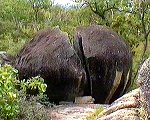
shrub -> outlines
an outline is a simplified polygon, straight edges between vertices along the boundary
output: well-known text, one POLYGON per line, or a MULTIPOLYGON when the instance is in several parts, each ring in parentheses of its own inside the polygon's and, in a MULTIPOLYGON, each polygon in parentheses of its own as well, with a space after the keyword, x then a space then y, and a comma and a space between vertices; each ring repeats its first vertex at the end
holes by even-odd
POLYGON ((11 66, 7 65, 4 65, 6 66, 0 68, 0 113, 2 118, 10 120, 8 119, 14 119, 19 112, 19 106, 18 95, 17 91, 15 87, 16 78, 17 70, 13 69, 11 66))
POLYGON ((31 118, 42 119, 42 118, 46 112, 43 110, 42 109, 41 113, 37 112, 37 114, 30 112, 33 111, 39 111, 41 109, 35 110, 34 110, 37 104, 37 100, 41 99, 43 96, 43 94, 46 90, 47 85, 43 83, 45 82, 44 81, 40 76, 34 77, 26 81, 25 80, 21 81, 17 80, 17 75, 18 71, 13 68, 9 65, 4 65, 6 66, 0 67, 0 119, 9 120, 18 120, 22 119, 22 118, 27 120, 31 118), (27 99, 27 94, 26 94, 29 89, 32 91, 37 90, 38 90, 38 97, 31 97, 27 99), (20 86, 20 90, 18 90, 16 86, 20 86), (22 115, 24 115, 24 117, 19 117, 22 115), (32 99, 33 98, 35 99, 32 99))
POLYGON ((33 78, 26 80, 28 81, 23 80, 19 83, 20 85, 20 89, 26 93, 28 93, 28 90, 35 91, 37 91, 40 95, 44 95, 43 94, 46 90, 47 86, 48 85, 44 84, 44 79, 39 76, 35 76, 37 77, 31 77, 33 78))
POLYGON ((44 105, 36 101, 42 100, 41 99, 41 97, 39 96, 30 96, 28 99, 25 97, 25 93, 23 92, 21 93, 20 94, 20 102, 19 107, 20 105, 20 111, 18 115, 15 120, 47 120, 51 119, 51 109, 52 111, 51 107, 47 107, 44 105))

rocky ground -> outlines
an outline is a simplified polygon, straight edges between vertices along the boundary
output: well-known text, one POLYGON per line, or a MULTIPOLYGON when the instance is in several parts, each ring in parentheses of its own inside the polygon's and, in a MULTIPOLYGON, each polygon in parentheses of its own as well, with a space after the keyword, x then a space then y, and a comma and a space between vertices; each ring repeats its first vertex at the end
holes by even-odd
POLYGON ((85 105, 87 104, 73 104, 75 105, 71 105, 67 106, 66 105, 58 106, 60 107, 54 109, 51 114, 51 116, 52 120, 86 120, 87 116, 94 112, 99 105, 100 108, 100 105, 90 104, 85 105))
POLYGON ((148 113, 146 109, 145 107, 144 109, 144 102, 141 91, 140 89, 136 89, 125 95, 120 98, 114 102, 110 105, 89 104, 76 104, 66 105, 62 105, 55 107, 54 108, 51 112, 51 114, 50 116, 52 120, 95 120, 132 120, 148 120, 148 113))

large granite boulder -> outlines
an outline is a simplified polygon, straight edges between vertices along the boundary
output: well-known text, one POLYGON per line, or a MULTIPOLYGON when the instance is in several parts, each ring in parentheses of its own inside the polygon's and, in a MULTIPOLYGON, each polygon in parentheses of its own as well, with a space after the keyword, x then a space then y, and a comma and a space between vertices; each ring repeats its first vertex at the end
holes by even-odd
POLYGON ((131 91, 115 101, 110 105, 90 104, 78 104, 66 105, 58 106, 51 112, 51 116, 52 120, 149 120, 150 118, 150 58, 148 58, 143 64, 140 69, 137 81, 138 81, 139 88, 136 89, 131 91))

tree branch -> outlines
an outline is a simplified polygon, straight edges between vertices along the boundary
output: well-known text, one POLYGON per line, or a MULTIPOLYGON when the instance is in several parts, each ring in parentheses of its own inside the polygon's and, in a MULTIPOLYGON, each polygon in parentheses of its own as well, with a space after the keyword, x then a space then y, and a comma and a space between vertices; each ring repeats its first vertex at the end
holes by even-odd
POLYGON ((145 22, 144 18, 145 20, 145 12, 147 11, 145 11, 148 7, 147 5, 145 9, 143 2, 142 4, 141 2, 142 7, 141 5, 141 15, 139 12, 140 16, 142 25, 144 37, 144 42, 145 40, 144 45, 144 47, 143 52, 141 56, 141 59, 137 70, 133 79, 135 80, 136 77, 140 68, 144 61, 144 56, 146 52, 148 43, 148 35, 150 34, 150 30, 146 30, 145 22))
POLYGON ((92 11, 93 12, 98 15, 98 16, 101 17, 103 20, 106 20, 105 16, 106 12, 110 11, 110 10, 116 10, 120 12, 131 13, 131 14, 136 14, 136 12, 135 11, 129 11, 129 10, 121 10, 118 7, 115 6, 115 4, 113 4, 114 5, 109 7, 108 3, 106 3, 107 4, 107 8, 105 9, 102 12, 99 12, 98 8, 97 3, 95 2, 94 3, 90 3, 90 2, 86 1, 83 4, 87 4, 90 8, 92 11), (92 4, 94 4, 94 8, 93 7, 92 4), (95 9, 94 9, 95 8, 95 9))

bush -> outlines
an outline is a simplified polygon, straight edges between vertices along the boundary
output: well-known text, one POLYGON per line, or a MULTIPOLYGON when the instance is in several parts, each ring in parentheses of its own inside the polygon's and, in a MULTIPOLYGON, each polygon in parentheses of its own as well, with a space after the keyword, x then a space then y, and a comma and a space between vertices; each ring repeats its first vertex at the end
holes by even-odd
MULTIPOLYGON (((34 116, 31 112, 31 110, 34 111, 34 107, 37 103, 36 102, 43 97, 43 94, 46 90, 46 84, 44 84, 44 80, 38 76, 36 77, 34 77, 26 81, 25 80, 21 81, 17 80, 17 75, 18 71, 13 68, 9 65, 6 65, 0 68, 0 119, 9 120, 16 120, 17 118, 21 119, 22 111, 26 116, 24 117, 27 118, 34 118, 34 116), (33 90, 37 89, 39 93, 39 97, 35 97, 33 101, 33 99, 31 100, 32 97, 27 99, 27 94, 26 94, 28 89, 35 91, 33 90), (20 90, 18 90, 17 91, 16 86, 20 86, 20 90), (29 113, 27 114, 24 113, 29 113), (31 117, 26 117, 29 116, 31 117), (23 109, 24 108, 26 109, 23 109)), ((42 116, 38 114, 39 119, 41 119, 42 116)), ((37 120, 37 115, 36 118, 37 120)))
POLYGON ((16 77, 17 71, 10 66, 9 65, 5 65, 5 66, 0 68, 0 113, 2 118, 10 120, 8 119, 14 119, 19 112, 19 104, 17 91, 15 87, 16 77))
POLYGON ((28 90, 33 91, 37 91, 37 93, 41 94, 39 95, 43 95, 43 94, 46 90, 47 86, 48 85, 44 84, 44 79, 39 76, 35 76, 37 77, 31 77, 33 78, 26 80, 28 81, 22 80, 24 81, 19 82, 21 90, 25 92, 26 93, 28 93, 28 90))
POLYGON ((51 109, 52 111, 51 107, 48 107, 38 102, 36 102, 40 100, 41 102, 41 96, 31 96, 27 99, 25 95, 27 94, 23 93, 20 93, 20 101, 19 105, 20 107, 20 111, 18 115, 15 120, 49 120, 51 116, 51 109))

